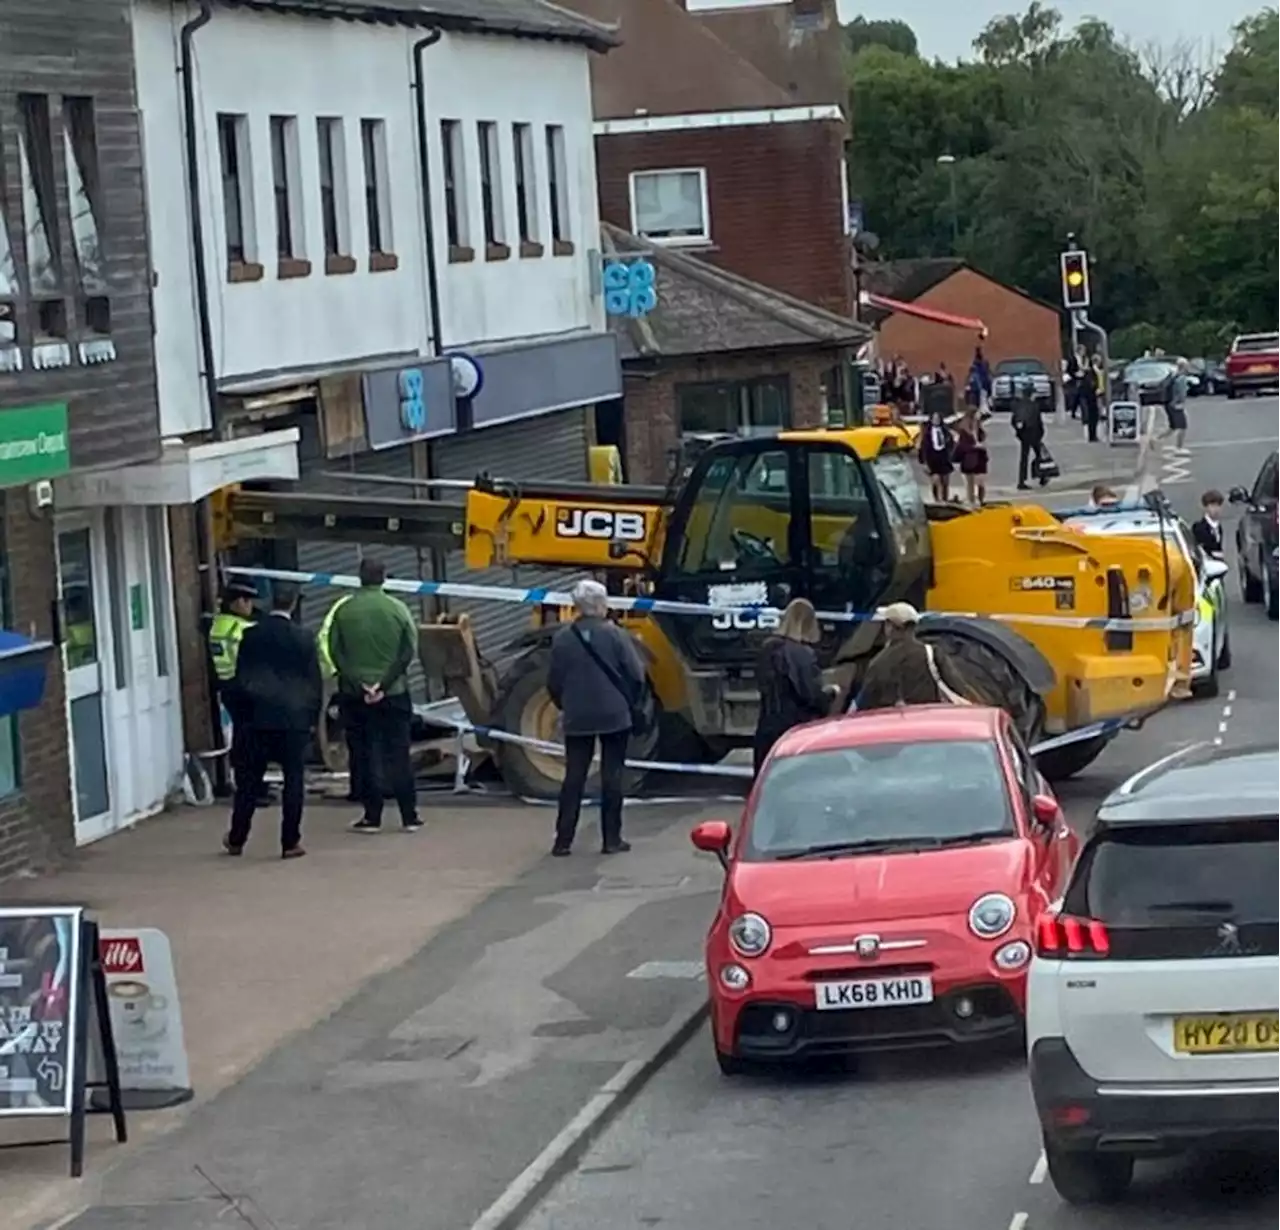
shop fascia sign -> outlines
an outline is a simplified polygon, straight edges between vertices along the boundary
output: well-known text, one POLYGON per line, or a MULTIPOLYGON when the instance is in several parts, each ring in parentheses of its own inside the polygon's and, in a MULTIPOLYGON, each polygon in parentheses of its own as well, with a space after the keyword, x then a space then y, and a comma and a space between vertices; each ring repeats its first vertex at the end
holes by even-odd
POLYGON ((13 409, 0 409, 0 487, 7 487, 65 475, 71 468, 67 405, 62 402, 13 409))
POLYGON ((604 261, 602 279, 606 315, 612 317, 642 318, 652 312, 658 305, 655 267, 652 262, 642 257, 623 258, 619 256, 613 256, 604 261))
MULTIPOLYGON (((421 368, 402 369, 397 375, 397 387, 400 411, 400 422, 406 432, 417 435, 426 431, 428 420, 428 408, 424 399, 425 379, 421 368)), ((457 350, 443 356, 449 360, 453 394, 456 401, 462 402, 472 399, 481 391, 484 381, 483 368, 475 356, 457 350)))

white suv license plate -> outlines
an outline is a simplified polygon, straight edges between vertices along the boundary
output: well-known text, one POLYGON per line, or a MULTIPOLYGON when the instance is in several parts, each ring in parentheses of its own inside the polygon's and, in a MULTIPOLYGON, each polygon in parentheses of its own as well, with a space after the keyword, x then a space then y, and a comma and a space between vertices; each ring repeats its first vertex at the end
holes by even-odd
POLYGON ((817 983, 815 987, 817 1010, 845 1010, 863 1008, 922 1005, 933 1002, 934 994, 931 976, 907 976, 840 982, 817 983))

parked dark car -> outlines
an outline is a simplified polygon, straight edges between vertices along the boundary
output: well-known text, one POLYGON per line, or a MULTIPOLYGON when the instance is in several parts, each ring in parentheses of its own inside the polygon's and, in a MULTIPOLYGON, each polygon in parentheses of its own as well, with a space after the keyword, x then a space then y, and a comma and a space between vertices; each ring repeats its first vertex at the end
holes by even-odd
POLYGON ((1203 394, 1216 396, 1227 395, 1229 388, 1229 383, 1224 364, 1217 360, 1193 360, 1193 363, 1199 363, 1203 364, 1201 380, 1203 394))
POLYGON ((1034 398, 1044 412, 1053 412, 1056 408, 1055 388, 1053 378, 1044 363, 1035 358, 1022 357, 998 361, 992 370, 992 391, 990 401, 992 411, 1008 412, 1012 410, 1014 399, 1027 383, 1031 384, 1034 398))
POLYGON ((1263 603, 1269 619, 1280 620, 1280 581, 1277 576, 1278 558, 1278 499, 1280 484, 1280 455, 1273 451, 1262 467, 1251 489, 1238 486, 1231 489, 1229 499, 1232 504, 1242 506, 1243 512, 1236 530, 1236 540, 1240 585, 1245 603, 1263 603))
POLYGON ((1176 362, 1166 357, 1149 357, 1137 360, 1126 367, 1121 380, 1121 386, 1127 394, 1126 400, 1136 401, 1144 405, 1155 404, 1164 405, 1169 403, 1173 382, 1177 374, 1176 362))

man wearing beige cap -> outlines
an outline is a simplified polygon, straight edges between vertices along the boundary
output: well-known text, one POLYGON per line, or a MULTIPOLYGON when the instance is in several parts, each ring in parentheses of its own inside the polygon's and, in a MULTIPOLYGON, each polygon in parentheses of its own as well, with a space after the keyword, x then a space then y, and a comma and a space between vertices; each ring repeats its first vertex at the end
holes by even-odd
POLYGON ((877 610, 876 615, 886 626, 887 643, 869 666, 853 706, 858 712, 916 704, 934 704, 944 702, 963 704, 973 703, 969 695, 970 690, 942 650, 917 639, 916 630, 921 616, 914 606, 905 602, 896 602, 877 610))

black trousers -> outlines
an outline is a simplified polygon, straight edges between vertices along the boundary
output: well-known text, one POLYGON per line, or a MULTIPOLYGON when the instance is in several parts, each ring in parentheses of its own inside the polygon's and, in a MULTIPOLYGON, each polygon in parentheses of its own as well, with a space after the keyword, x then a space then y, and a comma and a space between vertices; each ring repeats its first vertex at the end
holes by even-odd
POLYGON ((228 842, 233 846, 243 846, 248 839, 254 814, 261 798, 264 776, 270 762, 279 764, 283 774, 281 837, 282 851, 299 845, 305 792, 305 757, 310 737, 307 731, 255 730, 246 723, 237 723, 236 740, 243 739, 241 764, 236 765, 236 779, 228 842))
POLYGON ((1020 439, 1020 443, 1017 482, 1021 485, 1027 482, 1031 459, 1034 457, 1037 467, 1042 458, 1043 442, 1041 438, 1024 439, 1020 439))
POLYGON ((1098 396, 1094 394, 1085 396, 1083 403, 1083 416, 1089 442, 1097 442, 1100 417, 1100 405, 1098 396))
POLYGON ((572 844, 577 829, 585 787, 597 739, 600 745, 601 777, 601 827, 602 845, 606 848, 617 843, 622 836, 623 780, 626 751, 631 735, 629 730, 599 735, 565 735, 565 777, 560 791, 555 837, 555 846, 567 848, 572 844))
POLYGON ((353 781, 360 784, 365 822, 380 826, 385 796, 389 794, 396 800, 402 823, 409 824, 417 818, 416 790, 410 756, 410 742, 412 713, 410 699, 405 695, 390 697, 371 705, 358 698, 350 698, 348 709, 353 781))
POLYGON ((356 717, 352 711, 355 706, 361 703, 349 697, 339 696, 336 702, 344 740, 348 755, 349 777, 348 800, 363 802, 365 789, 364 782, 364 763, 359 751, 359 740, 356 730, 356 717))

